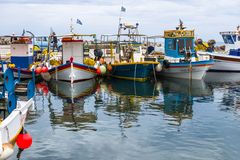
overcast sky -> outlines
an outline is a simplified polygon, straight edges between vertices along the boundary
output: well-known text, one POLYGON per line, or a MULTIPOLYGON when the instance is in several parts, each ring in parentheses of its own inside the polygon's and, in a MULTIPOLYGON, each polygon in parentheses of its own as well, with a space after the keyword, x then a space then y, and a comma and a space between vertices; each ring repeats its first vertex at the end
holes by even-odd
MULTIPOLYGON (((122 0, 0 0, 0 35, 13 34, 11 33, 20 34, 24 28, 27 30, 31 31, 37 35, 49 35, 51 26, 57 34, 61 35, 69 32, 70 19, 74 17, 74 31, 78 33, 96 33, 97 35, 106 34, 113 34, 117 32, 118 22, 120 14, 120 9, 122 4, 122 0), (83 24, 82 26, 75 23, 77 18, 81 20, 83 24)), ((201 37, 205 40, 214 39, 221 42, 220 31, 236 30, 236 26, 240 24, 240 0, 124 0, 122 5, 126 8, 126 12, 122 14, 124 21, 134 23, 139 22, 139 32, 144 34, 153 35, 162 35, 164 30, 169 29, 174 29, 178 24, 180 18, 189 29, 195 29, 195 33, 197 37, 201 37)))

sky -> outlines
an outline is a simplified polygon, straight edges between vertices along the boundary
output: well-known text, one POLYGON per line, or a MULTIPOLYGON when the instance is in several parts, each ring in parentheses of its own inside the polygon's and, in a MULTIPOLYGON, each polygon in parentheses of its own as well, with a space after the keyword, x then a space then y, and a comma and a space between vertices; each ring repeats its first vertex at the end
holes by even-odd
POLYGON ((36 35, 49 35, 51 27, 55 31, 57 35, 62 35, 70 32, 70 28, 71 18, 73 18, 74 32, 84 34, 96 33, 99 38, 101 34, 116 34, 117 32, 120 15, 122 18, 122 22, 134 23, 139 23, 139 32, 150 36, 155 35, 162 35, 164 30, 173 29, 179 24, 179 20, 180 18, 188 29, 194 29, 196 37, 201 38, 204 40, 214 39, 217 41, 222 41, 219 31, 231 31, 236 29, 237 25, 240 25, 240 12, 239 8, 240 4, 240 0, 0 0, 0 35, 21 34, 23 29, 31 31, 36 35), (122 5, 126 8, 126 12, 119 12, 122 5), (83 25, 76 24, 76 19, 80 19, 82 21, 83 25))

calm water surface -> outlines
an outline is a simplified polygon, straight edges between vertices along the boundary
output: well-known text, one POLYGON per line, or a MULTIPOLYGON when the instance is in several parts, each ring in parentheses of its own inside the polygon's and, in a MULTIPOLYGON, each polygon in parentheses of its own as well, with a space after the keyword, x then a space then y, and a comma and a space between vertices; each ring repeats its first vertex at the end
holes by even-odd
MULTIPOLYGON (((106 80, 81 82, 72 86, 63 82, 50 82, 48 89, 45 83, 37 84, 38 90, 35 100, 35 110, 30 113, 25 127, 33 138, 33 143, 30 149, 23 151, 20 159, 42 160, 43 159, 53 160, 62 159, 103 160, 139 160, 152 159, 157 160, 161 159, 176 160, 180 159, 189 160, 234 160, 239 159, 240 153, 240 83, 192 81, 167 79, 158 80, 157 84, 152 81, 142 83, 113 79, 106 80)), ((15 149, 15 155, 11 158, 16 160, 17 149, 15 149)))

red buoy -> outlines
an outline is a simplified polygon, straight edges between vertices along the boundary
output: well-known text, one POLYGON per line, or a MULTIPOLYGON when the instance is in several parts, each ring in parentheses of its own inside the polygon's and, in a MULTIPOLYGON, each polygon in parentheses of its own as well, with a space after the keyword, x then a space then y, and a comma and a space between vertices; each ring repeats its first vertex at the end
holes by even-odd
POLYGON ((44 95, 46 96, 48 94, 49 90, 47 86, 44 86, 42 89, 44 95))
POLYGON ((98 67, 96 72, 97 72, 98 75, 102 74, 101 73, 100 67, 98 67))
POLYGON ((70 57, 70 63, 74 62, 73 61, 73 57, 70 57))
POLYGON ((32 143, 32 138, 30 134, 28 133, 24 133, 26 134, 19 134, 17 137, 16 144, 17 142, 18 147, 22 149, 26 149, 30 147, 32 143))
POLYGON ((42 68, 41 67, 37 67, 35 70, 36 74, 40 74, 42 72, 42 68))
POLYGON ((44 73, 48 72, 48 68, 45 66, 43 66, 41 71, 44 73))

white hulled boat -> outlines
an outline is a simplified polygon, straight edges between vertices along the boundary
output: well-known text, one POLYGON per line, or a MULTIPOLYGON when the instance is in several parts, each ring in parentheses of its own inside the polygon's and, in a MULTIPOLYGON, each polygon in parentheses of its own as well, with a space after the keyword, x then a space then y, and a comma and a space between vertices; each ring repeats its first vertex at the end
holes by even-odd
POLYGON ((236 31, 220 32, 223 38, 225 46, 225 51, 216 52, 212 52, 198 51, 198 53, 202 54, 206 54, 206 53, 212 56, 215 61, 215 64, 210 68, 209 72, 225 72, 240 73, 240 26, 238 26, 236 31))

